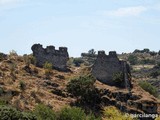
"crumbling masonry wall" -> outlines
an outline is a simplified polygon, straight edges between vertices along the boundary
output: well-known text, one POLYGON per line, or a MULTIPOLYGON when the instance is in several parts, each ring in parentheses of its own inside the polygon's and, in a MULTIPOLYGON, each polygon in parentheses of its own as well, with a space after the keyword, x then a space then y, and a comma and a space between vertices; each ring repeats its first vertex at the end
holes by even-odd
POLYGON ((107 55, 106 56, 105 51, 99 51, 98 54, 97 58, 93 66, 92 67, 92 72, 93 76, 101 82, 109 85, 124 87, 126 86, 126 82, 125 80, 126 76, 124 75, 127 75, 127 78, 129 81, 127 81, 130 86, 131 82, 129 79, 130 74, 130 70, 129 65, 125 62, 127 61, 122 61, 118 59, 116 52, 114 51, 109 52, 109 55, 107 55), (113 80, 113 76, 119 73, 122 73, 123 77, 122 82, 118 83, 117 82, 113 80))
POLYGON ((33 53, 33 55, 36 59, 36 65, 39 67, 43 67, 43 66, 45 63, 46 62, 52 63, 53 67, 54 68, 55 68, 62 71, 66 71, 67 69, 67 65, 66 65, 69 58, 68 51, 67 53, 67 48, 65 47, 59 47, 59 50, 55 50, 55 47, 53 46, 47 46, 46 48, 42 48, 44 47, 40 44, 34 44, 31 49, 32 49, 33 53))

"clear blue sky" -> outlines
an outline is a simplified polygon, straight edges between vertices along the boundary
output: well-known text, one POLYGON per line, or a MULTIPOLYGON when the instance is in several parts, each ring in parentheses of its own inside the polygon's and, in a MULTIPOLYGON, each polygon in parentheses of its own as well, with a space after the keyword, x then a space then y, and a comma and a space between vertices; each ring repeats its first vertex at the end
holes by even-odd
POLYGON ((81 52, 86 52, 93 47, 96 51, 99 50, 104 50, 107 52, 111 50, 115 50, 119 53, 126 52, 131 52, 136 49, 148 48, 151 50, 157 51, 160 50, 160 0, 0 0, 0 52, 7 53, 12 50, 18 51, 16 52, 22 55, 27 53, 28 54, 32 53, 31 46, 35 43, 41 43, 45 47, 48 45, 54 45, 58 50, 58 47, 63 46, 69 47, 68 48, 70 56, 80 56, 81 52))

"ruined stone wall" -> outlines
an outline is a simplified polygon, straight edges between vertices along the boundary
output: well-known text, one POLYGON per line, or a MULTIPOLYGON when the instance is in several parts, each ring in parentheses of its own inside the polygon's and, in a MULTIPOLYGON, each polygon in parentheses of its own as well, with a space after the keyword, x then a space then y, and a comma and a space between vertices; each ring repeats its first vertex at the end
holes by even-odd
MULTIPOLYGON (((99 51, 98 54, 97 58, 93 66, 92 67, 92 72, 93 76, 94 76, 100 81, 103 83, 110 85, 114 85, 124 87, 126 86, 125 79, 124 74, 125 76, 125 70, 127 71, 126 75, 129 75, 130 73, 129 65, 126 63, 124 62, 126 61, 121 61, 119 60, 115 51, 109 52, 109 55, 106 55, 104 51, 99 51), (113 76, 119 73, 122 73, 123 77, 122 82, 118 83, 113 80, 113 76)), ((130 85, 130 82, 129 83, 130 85)))
POLYGON ((45 63, 46 62, 52 63, 53 67, 59 70, 66 71, 67 69, 67 65, 66 65, 69 58, 68 51, 67 53, 67 48, 65 47, 59 47, 59 50, 56 50, 54 46, 48 46, 45 48, 41 47, 43 46, 39 44, 34 44, 31 49, 32 49, 33 53, 33 55, 36 59, 36 65, 40 67, 44 67, 43 66, 45 63))

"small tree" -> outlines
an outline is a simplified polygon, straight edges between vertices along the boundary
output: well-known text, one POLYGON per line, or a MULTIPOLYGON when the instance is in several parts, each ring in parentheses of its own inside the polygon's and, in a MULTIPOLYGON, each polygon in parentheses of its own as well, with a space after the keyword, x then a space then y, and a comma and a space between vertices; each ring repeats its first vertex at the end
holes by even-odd
POLYGON ((95 55, 96 51, 93 49, 92 49, 88 51, 88 54, 91 55, 95 55))
POLYGON ((137 64, 138 60, 137 56, 133 55, 131 55, 128 57, 128 61, 129 61, 131 65, 133 65, 137 64))
POLYGON ((79 101, 83 103, 94 104, 100 102, 100 99, 99 92, 95 87, 94 85, 95 79, 93 76, 89 75, 84 75, 86 76, 81 76, 71 80, 68 84, 67 87, 67 91, 76 97, 77 97, 77 100, 81 100, 79 101))
POLYGON ((147 48, 146 48, 142 51, 145 53, 149 53, 151 51, 147 48))

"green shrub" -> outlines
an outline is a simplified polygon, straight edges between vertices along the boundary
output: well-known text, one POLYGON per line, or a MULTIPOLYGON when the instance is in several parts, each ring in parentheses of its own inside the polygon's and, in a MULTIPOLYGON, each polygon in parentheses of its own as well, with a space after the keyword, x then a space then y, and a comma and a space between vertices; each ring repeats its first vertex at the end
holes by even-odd
POLYGON ((23 57, 24 61, 26 65, 26 66, 30 66, 30 64, 36 65, 36 59, 32 54, 30 55, 24 54, 23 57))
POLYGON ((37 119, 40 120, 56 120, 56 115, 54 111, 50 108, 42 104, 40 104, 36 106, 34 111, 33 112, 35 116, 36 114, 37 119))
POLYGON ((105 120, 134 120, 129 116, 127 116, 123 114, 116 108, 112 106, 109 106, 105 108, 103 113, 105 120))
POLYGON ((138 63, 138 59, 137 56, 133 55, 129 55, 128 60, 132 66, 133 65, 134 65, 138 63))
POLYGON ((14 108, 7 106, 0 106, 0 120, 18 120, 22 117, 21 113, 14 108))
POLYGON ((86 120, 102 120, 99 116, 98 118, 96 117, 95 116, 95 115, 91 113, 88 115, 87 114, 86 120))
POLYGON ((0 107, 2 105, 6 105, 7 103, 5 100, 1 99, 0 100, 0 107))
POLYGON ((45 62, 43 66, 44 69, 47 69, 52 70, 52 63, 46 62, 45 62))
POLYGON ((85 111, 80 108, 74 107, 66 107, 62 109, 59 114, 58 120, 86 120, 86 114, 83 112, 85 111))
POLYGON ((29 56, 29 57, 31 64, 36 65, 36 58, 32 55, 29 56))
POLYGON ((72 79, 67 85, 67 91, 79 99, 80 97, 81 102, 85 103, 92 104, 100 102, 100 99, 99 92, 95 87, 94 85, 95 79, 93 76, 89 75, 84 75, 86 76, 82 76, 72 79))
POLYGON ((16 109, 9 106, 4 105, 0 105, 0 120, 37 120, 36 116, 31 113, 25 112, 21 112, 16 109))
POLYGON ((123 77, 123 73, 121 72, 120 72, 113 74, 113 76, 112 77, 114 82, 118 84, 122 83, 124 79, 123 77))
POLYGON ((144 59, 138 62, 141 64, 155 64, 155 60, 148 59, 144 59))
POLYGON ((23 58, 26 65, 27 66, 29 67, 31 63, 31 62, 28 55, 24 55, 23 58))
POLYGON ((19 86, 20 90, 23 90, 21 91, 25 90, 26 86, 25 82, 21 81, 19 82, 19 86))
POLYGON ((38 120, 34 114, 29 112, 22 112, 22 116, 20 120, 38 120))
POLYGON ((68 84, 67 87, 68 92, 72 93, 74 96, 80 96, 87 90, 85 89, 92 88, 95 81, 95 79, 93 77, 89 75, 84 75, 86 76, 80 76, 71 80, 68 84))
POLYGON ((151 51, 149 52, 151 56, 153 56, 157 55, 157 52, 153 51, 151 51))
POLYGON ((151 94, 156 97, 158 97, 158 89, 149 83, 145 81, 140 81, 139 83, 140 87, 151 94))

